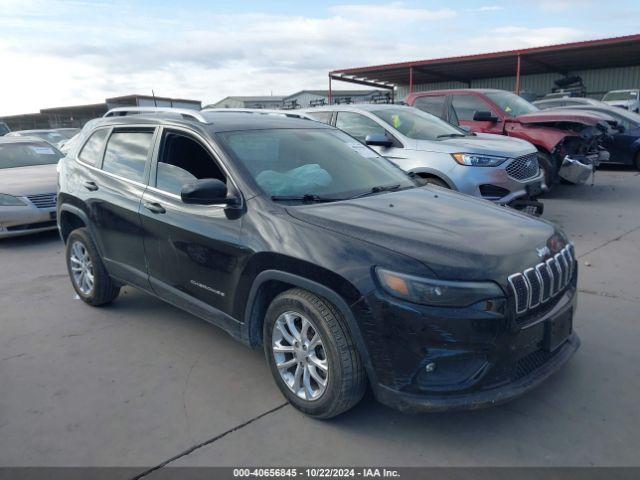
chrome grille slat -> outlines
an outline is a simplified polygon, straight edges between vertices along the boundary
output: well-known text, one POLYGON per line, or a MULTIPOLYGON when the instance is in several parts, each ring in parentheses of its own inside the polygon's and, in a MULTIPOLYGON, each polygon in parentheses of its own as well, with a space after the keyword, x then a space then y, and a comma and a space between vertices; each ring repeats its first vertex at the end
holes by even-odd
POLYGON ((38 208, 52 208, 56 206, 56 193, 48 193, 44 194, 26 195, 30 202, 38 208))
POLYGON ((509 176, 517 180, 524 180, 535 177, 539 174, 539 166, 537 153, 530 154, 515 158, 505 169, 509 176))
POLYGON ((516 313, 521 314, 542 304, 564 291, 573 278, 575 257, 573 251, 573 246, 569 244, 554 256, 522 272, 514 273, 508 277, 508 281, 514 295, 516 306, 516 313))

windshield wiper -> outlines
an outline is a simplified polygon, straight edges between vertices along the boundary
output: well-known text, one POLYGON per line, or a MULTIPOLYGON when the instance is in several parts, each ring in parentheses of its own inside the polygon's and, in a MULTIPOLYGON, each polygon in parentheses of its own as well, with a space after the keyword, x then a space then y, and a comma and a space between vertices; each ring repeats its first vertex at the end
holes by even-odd
POLYGON ((281 196, 277 195, 275 196, 271 196, 271 200, 276 201, 300 201, 306 203, 315 203, 330 202, 342 200, 341 198, 337 198, 325 197, 314 194, 305 194, 297 196, 293 195, 289 196, 281 196))
POLYGON ((448 134, 442 134, 437 136, 436 138, 445 138, 462 137, 466 137, 467 135, 468 134, 456 133, 452 133, 448 134))
MULTIPOLYGON (((402 186, 399 184, 394 184, 392 185, 382 185, 373 187, 369 190, 365 192, 349 197, 349 199, 353 199, 362 197, 382 192, 389 191, 393 191, 397 190, 402 186)), ((411 186, 407 188, 412 188, 411 186)))

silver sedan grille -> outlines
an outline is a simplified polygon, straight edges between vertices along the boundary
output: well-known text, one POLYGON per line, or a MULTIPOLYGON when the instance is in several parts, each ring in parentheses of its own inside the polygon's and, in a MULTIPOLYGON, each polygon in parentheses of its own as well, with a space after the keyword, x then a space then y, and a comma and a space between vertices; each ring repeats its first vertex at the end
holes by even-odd
POLYGON ((530 154, 515 158, 505 169, 509 176, 517 180, 524 180, 536 177, 539 172, 538 158, 536 153, 530 154))
POLYGON ((563 291, 573 278, 575 257, 573 245, 570 244, 545 262, 540 263, 524 271, 508 276, 508 282, 513 292, 516 304, 516 313, 521 314, 548 301, 563 291))

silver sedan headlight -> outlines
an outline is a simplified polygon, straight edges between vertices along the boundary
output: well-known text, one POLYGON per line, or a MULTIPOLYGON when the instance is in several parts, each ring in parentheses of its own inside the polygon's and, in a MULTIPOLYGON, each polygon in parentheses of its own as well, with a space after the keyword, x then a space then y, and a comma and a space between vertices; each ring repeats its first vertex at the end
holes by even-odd
POLYGON ((465 153, 454 153, 452 156, 456 162, 462 165, 468 166, 489 167, 494 167, 499 165, 505 162, 509 157, 503 157, 488 155, 465 153))
POLYGON ((11 195, 5 194, 0 194, 0 206, 26 206, 28 205, 24 201, 17 197, 11 195))

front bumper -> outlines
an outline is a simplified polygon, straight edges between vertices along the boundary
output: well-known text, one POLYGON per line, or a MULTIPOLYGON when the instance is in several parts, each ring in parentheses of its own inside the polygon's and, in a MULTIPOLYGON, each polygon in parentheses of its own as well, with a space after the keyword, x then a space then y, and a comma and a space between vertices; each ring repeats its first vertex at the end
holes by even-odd
POLYGON ((473 167, 458 165, 448 173, 458 191, 471 195, 493 201, 502 205, 510 204, 516 200, 529 197, 527 185, 540 184, 543 190, 546 190, 543 174, 540 170, 536 176, 522 180, 515 179, 507 173, 506 168, 510 162, 506 163, 497 167, 473 167))
POLYGON ((0 207, 0 239, 5 238, 29 234, 56 229, 56 208, 39 208, 33 205, 25 205, 27 206, 5 207, 0 207))
POLYGON ((513 399, 536 387, 565 364, 581 344, 572 327, 577 302, 576 274, 565 290, 551 301, 524 315, 516 316, 512 298, 492 301, 491 308, 477 305, 460 309, 446 309, 412 305, 391 299, 375 291, 361 301, 359 321, 374 377, 371 381, 375 395, 380 402, 397 409, 410 412, 476 409, 493 406, 513 399), (569 329, 563 333, 558 347, 548 347, 548 332, 568 320, 569 329), (427 365, 434 363, 436 368, 430 373, 427 365))

